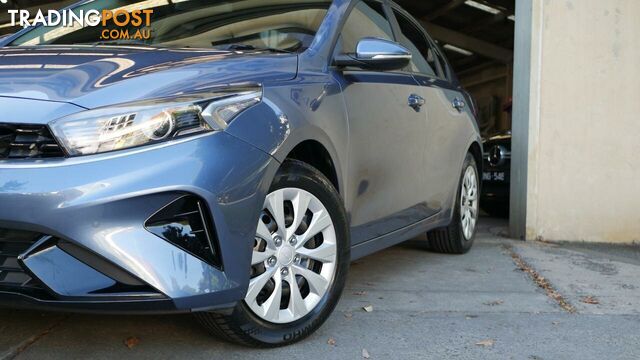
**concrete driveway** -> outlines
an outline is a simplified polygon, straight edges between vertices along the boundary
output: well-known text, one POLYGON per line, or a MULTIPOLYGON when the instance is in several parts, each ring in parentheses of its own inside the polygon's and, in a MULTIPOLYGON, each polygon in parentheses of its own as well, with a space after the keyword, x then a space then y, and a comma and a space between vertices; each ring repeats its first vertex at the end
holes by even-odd
POLYGON ((483 358, 510 359, 640 359, 640 250, 636 247, 561 245, 519 242, 501 238, 505 223, 484 219, 476 246, 467 256, 449 256, 430 253, 421 249, 420 238, 355 262, 352 266, 346 291, 335 313, 319 331, 303 342, 286 348, 267 350, 248 349, 228 344, 209 337, 189 316, 99 316, 38 313, 0 309, 0 359, 118 358, 181 359, 281 359, 285 358, 362 359, 363 353, 372 359, 483 358), (369 305, 373 306, 371 313, 362 309, 369 305), (128 338, 131 347, 124 346, 128 338))

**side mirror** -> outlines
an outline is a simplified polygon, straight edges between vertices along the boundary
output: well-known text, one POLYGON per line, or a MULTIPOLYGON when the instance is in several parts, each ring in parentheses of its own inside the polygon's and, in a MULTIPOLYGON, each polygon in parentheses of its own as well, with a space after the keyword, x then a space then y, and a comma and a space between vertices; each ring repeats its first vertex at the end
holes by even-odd
POLYGON ((412 58, 412 54, 409 50, 397 43, 379 38, 363 38, 358 42, 355 55, 338 55, 334 61, 334 65, 342 67, 349 66, 375 70, 395 70, 404 68, 409 64, 412 58))

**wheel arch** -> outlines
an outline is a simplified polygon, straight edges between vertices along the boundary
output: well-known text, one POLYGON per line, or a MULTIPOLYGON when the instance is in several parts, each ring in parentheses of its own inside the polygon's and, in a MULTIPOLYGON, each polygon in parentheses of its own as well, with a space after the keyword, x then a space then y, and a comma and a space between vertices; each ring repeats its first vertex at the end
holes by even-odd
MULTIPOLYGON (((469 143, 467 149, 464 153, 460 160, 459 165, 459 169, 461 170, 464 163, 464 160, 469 152, 473 156, 476 163, 478 169, 479 183, 480 191, 482 191, 482 179, 483 155, 482 146, 479 139, 473 138, 469 143)), ((456 186, 451 193, 449 200, 450 202, 450 206, 446 208, 448 209, 445 216, 444 214, 444 218, 448 224, 453 220, 454 211, 453 210, 453 206, 455 206, 455 199, 457 196, 459 184, 456 180, 456 186)))
POLYGON ((326 176, 339 193, 342 194, 342 187, 338 176, 339 171, 335 161, 327 148, 320 141, 308 139, 298 143, 287 155, 285 159, 292 159, 300 161, 312 166, 326 176))
POLYGON ((481 178, 482 174, 483 168, 483 153, 482 146, 476 141, 474 141, 470 146, 468 150, 468 152, 472 154, 473 155, 477 165, 478 169, 478 174, 481 178))

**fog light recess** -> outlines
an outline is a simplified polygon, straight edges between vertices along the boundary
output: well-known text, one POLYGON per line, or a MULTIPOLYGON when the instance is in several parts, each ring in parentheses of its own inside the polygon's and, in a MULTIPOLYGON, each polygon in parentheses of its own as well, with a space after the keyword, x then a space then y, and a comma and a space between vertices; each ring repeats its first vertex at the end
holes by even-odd
POLYGON ((218 249, 217 239, 213 225, 210 220, 210 214, 203 200, 195 196, 187 195, 176 200, 163 208, 146 221, 145 227, 148 231, 169 242, 209 264, 216 267, 221 268, 221 262, 218 249))

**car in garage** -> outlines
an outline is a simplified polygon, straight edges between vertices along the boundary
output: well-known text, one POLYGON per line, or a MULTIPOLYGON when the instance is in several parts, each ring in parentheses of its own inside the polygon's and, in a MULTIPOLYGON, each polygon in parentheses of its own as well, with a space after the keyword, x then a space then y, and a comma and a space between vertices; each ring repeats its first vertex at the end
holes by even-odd
POLYGON ((482 185, 481 198, 482 209, 490 215, 497 217, 505 217, 509 215, 510 184, 511 156, 511 132, 502 132, 491 136, 484 140, 484 144, 482 185))
POLYGON ((344 287, 350 261, 427 232, 430 249, 460 255, 473 245, 478 217, 482 148, 472 102, 459 83, 443 53, 415 19, 392 2, 372 0, 243 0, 231 1, 190 0, 177 2, 121 1, 81 2, 69 11, 152 9, 152 39, 101 40, 97 27, 30 27, 0 42, 0 189, 0 303, 5 305, 71 311, 130 313, 193 313, 210 332, 242 345, 269 347, 291 344, 313 333, 331 314, 344 287))

